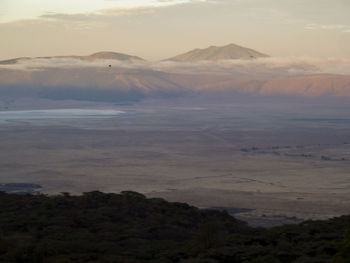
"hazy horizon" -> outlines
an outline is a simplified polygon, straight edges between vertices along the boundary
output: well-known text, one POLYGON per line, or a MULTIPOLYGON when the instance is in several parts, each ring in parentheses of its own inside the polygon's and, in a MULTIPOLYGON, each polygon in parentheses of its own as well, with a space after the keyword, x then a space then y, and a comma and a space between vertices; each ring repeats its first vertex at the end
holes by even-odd
POLYGON ((350 58, 350 19, 348 15, 350 8, 350 2, 345 0, 322 0, 318 1, 308 0, 285 0, 281 1, 263 0, 170 0, 166 1, 156 0, 135 0, 131 1, 109 0, 93 0, 88 2, 80 0, 71 1, 65 0, 56 1, 32 0, 4 0, 0 5, 0 30, 2 34, 2 48, 0 52, 0 60, 26 56, 30 57, 60 55, 85 55, 100 51, 113 51, 142 57, 148 60, 157 60, 169 57, 197 48, 205 48, 212 45, 221 46, 232 43, 251 48, 275 57, 297 57, 304 56, 324 58, 350 58))

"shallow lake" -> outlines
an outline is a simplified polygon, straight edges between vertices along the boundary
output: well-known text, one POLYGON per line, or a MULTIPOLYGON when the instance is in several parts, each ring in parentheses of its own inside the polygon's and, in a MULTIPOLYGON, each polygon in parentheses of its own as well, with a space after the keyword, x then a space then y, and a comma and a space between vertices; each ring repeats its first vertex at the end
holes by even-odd
POLYGON ((83 118, 110 118, 114 117, 119 116, 127 112, 117 110, 109 109, 46 109, 44 110, 29 110, 7 111, 0 111, 0 120, 4 121, 9 120, 19 120, 40 119, 60 119, 83 118))

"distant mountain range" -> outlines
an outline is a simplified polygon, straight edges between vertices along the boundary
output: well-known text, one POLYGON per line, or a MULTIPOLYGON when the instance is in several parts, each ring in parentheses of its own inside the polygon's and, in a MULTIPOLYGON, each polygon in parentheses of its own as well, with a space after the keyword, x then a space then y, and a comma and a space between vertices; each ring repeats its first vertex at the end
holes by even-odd
POLYGON ((315 68, 305 65, 293 64, 292 68, 265 65, 265 61, 261 64, 242 61, 268 57, 266 55, 250 49, 231 44, 223 47, 211 47, 204 49, 197 49, 161 62, 153 63, 145 63, 142 58, 114 52, 101 52, 86 56, 63 56, 28 58, 20 58, 1 61, 0 74, 0 98, 39 97, 54 99, 71 99, 96 101, 118 101, 137 100, 149 97, 162 97, 185 96, 189 94, 208 93, 212 94, 221 93, 233 94, 237 93, 265 95, 304 96, 308 97, 327 96, 350 97, 350 75, 319 74, 315 68), (76 59, 84 62, 71 67, 69 59, 76 59), (104 64, 103 60, 115 60, 119 63, 108 62, 104 64), (63 63, 55 61, 57 59, 68 59, 63 63), (203 60, 212 62, 210 63, 196 63, 203 60), (31 63, 31 59, 40 59, 35 63, 31 63), (95 64, 89 62, 102 61, 103 63, 95 64), (238 61, 226 63, 230 59, 238 61), (170 61, 187 63, 168 63, 170 61))
POLYGON ((327 96, 350 97, 350 76, 324 74, 283 77, 262 77, 231 75, 209 74, 180 74, 161 71, 141 69, 132 69, 112 67, 98 68, 88 67, 86 68, 51 68, 31 71, 23 70, 0 70, 0 98, 11 97, 41 97, 53 99, 72 99, 94 101, 124 101, 137 100, 149 97, 163 97, 184 96, 202 93, 206 94, 225 93, 230 94, 239 93, 259 95, 265 95, 303 96, 308 97, 327 96))
MULTIPOLYGON (((236 59, 252 59, 264 57, 268 57, 268 55, 259 52, 248 48, 243 47, 233 44, 227 45, 222 47, 212 46, 205 49, 195 49, 183 54, 178 55, 174 57, 165 60, 184 62, 196 62, 204 60, 211 61, 227 60, 236 59)), ((12 59, 0 61, 0 64, 4 65, 9 64, 16 64, 17 62, 26 61, 33 59, 77 59, 85 61, 94 61, 102 59, 107 60, 132 61, 131 62, 143 61, 145 60, 139 57, 120 53, 112 52, 107 52, 105 51, 96 53, 86 56, 62 56, 40 57, 23 57, 12 59)))
POLYGON ((22 61, 28 61, 34 59, 77 59, 85 61, 94 61, 103 59, 106 60, 110 60, 129 61, 134 62, 139 61, 143 61, 145 60, 139 57, 138 57, 115 52, 99 52, 86 56, 62 56, 40 57, 23 57, 12 59, 0 61, 0 64, 5 65, 11 64, 15 64, 22 61))

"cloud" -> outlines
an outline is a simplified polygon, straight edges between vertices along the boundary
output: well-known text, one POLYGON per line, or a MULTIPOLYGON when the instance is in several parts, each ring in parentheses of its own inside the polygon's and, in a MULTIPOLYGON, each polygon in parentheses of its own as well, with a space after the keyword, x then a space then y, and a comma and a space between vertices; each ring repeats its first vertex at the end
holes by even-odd
POLYGON ((0 65, 0 70, 4 69, 28 71, 39 71, 57 68, 69 69, 92 68, 108 68, 110 64, 113 70, 124 69, 122 70, 134 69, 186 74, 229 74, 264 76, 284 76, 293 75, 320 74, 324 73, 350 75, 350 59, 342 59, 330 58, 326 59, 306 57, 272 57, 268 58, 261 58, 253 60, 227 60, 212 62, 214 61, 205 61, 190 63, 167 61, 157 61, 153 62, 145 61, 135 61, 101 60, 89 61, 72 58, 41 58, 22 60, 15 64, 0 65))
POLYGON ((321 24, 312 23, 305 25, 305 27, 304 28, 308 30, 322 30, 335 31, 339 31, 345 33, 349 33, 350 31, 350 25, 346 24, 321 24))
MULTIPOLYGON (((36 5, 32 4, 28 1, 23 3, 23 9, 27 11, 20 12, 15 7, 22 4, 20 0, 12 0, 11 5, 12 9, 5 13, 5 18, 0 20, 0 24, 8 24, 32 20, 62 20, 72 21, 92 19, 105 16, 114 16, 136 15, 142 13, 150 13, 155 11, 155 9, 193 3, 200 3, 208 1, 206 0, 131 0, 127 1, 123 0, 92 0, 87 3, 83 0, 75 0, 74 3, 68 0, 52 1, 38 0, 36 5)), ((0 13, 0 18, 4 17, 3 13, 0 13)))
POLYGON ((54 13, 52 12, 46 13, 40 16, 39 19, 45 19, 57 21, 66 21, 73 22, 91 20, 107 17, 123 16, 132 15, 146 14, 153 13, 155 9, 161 7, 130 7, 126 8, 115 8, 101 9, 94 12, 86 13, 67 14, 63 13, 54 13))
POLYGON ((3 22, 11 22, 19 20, 41 18, 39 17, 48 11, 63 14, 85 14, 98 12, 98 10, 106 9, 110 8, 114 9, 119 8, 121 9, 126 8, 151 7, 157 7, 168 6, 192 2, 197 0, 170 0, 166 1, 158 0, 127 0, 129 1, 121 0, 73 0, 75 1, 67 0, 52 1, 42 0, 31 0, 27 1, 19 0, 8 0, 8 3, 3 3, 3 8, 5 8, 5 17, 1 17, 3 22), (18 6, 22 7, 19 10, 18 6))
MULTIPOLYGON (((107 8, 99 9, 91 12, 77 13, 70 13, 48 12, 39 16, 38 18, 41 19, 71 20, 82 20, 101 17, 102 16, 120 16, 133 15, 153 13, 156 9, 178 5, 187 4, 198 2, 205 2, 208 0, 149 0, 145 1, 141 1, 139 4, 121 5, 116 4, 116 6, 107 8)), ((116 2, 121 2, 119 1, 113 0, 116 2)))
POLYGON ((350 59, 346 59, 328 58, 329 59, 306 57, 270 57, 268 58, 260 58, 253 60, 224 60, 215 62, 211 61, 204 61, 193 63, 189 63, 166 61, 159 62, 152 65, 152 69, 180 73, 211 74, 233 74, 259 76, 281 76, 296 75, 319 74, 337 74, 350 75, 350 59))
MULTIPOLYGON (((36 19, 22 20, 17 21, 17 25, 21 25, 25 26, 28 21, 40 23, 41 22, 59 22, 64 27, 68 27, 75 30, 86 30, 103 28, 111 24, 111 21, 118 17, 146 15, 152 14, 156 12, 156 10, 170 8, 173 6, 183 5, 195 3, 203 3, 209 0, 146 0, 141 2, 137 5, 123 6, 124 5, 100 9, 94 11, 81 13, 69 13, 51 12, 47 12, 37 17, 36 19)), ((120 2, 116 0, 109 0, 111 1, 120 2)))
POLYGON ((68 69, 91 68, 106 68, 110 65, 117 68, 133 69, 138 68, 146 68, 146 62, 140 61, 141 62, 121 61, 115 60, 101 59, 93 61, 88 61, 76 58, 35 58, 31 59, 26 59, 20 60, 14 64, 0 64, 0 69, 20 70, 25 71, 39 71, 49 69, 59 68, 68 69))

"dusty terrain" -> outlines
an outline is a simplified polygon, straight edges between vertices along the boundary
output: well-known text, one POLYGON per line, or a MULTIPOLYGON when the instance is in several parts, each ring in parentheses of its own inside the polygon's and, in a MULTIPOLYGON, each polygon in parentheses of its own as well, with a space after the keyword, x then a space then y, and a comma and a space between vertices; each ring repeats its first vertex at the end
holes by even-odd
POLYGON ((347 104, 335 104, 302 102, 298 103, 228 103, 222 104, 153 102, 131 105, 102 105, 106 107, 126 111, 131 114, 110 119, 54 120, 30 120, 2 121, 0 125, 0 184, 15 183, 39 184, 43 193, 53 194, 63 192, 79 193, 98 189, 107 192, 118 192, 124 190, 134 190, 153 197, 163 197, 170 201, 179 201, 202 207, 214 207, 231 211, 236 216, 257 225, 269 225, 297 222, 304 219, 323 219, 350 213, 350 121, 347 104))

